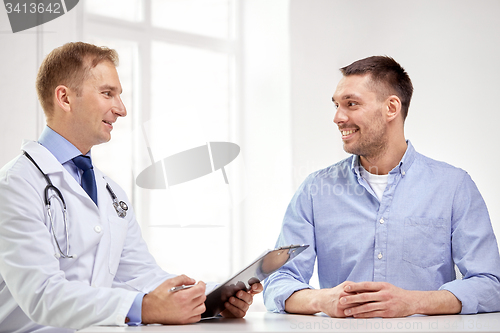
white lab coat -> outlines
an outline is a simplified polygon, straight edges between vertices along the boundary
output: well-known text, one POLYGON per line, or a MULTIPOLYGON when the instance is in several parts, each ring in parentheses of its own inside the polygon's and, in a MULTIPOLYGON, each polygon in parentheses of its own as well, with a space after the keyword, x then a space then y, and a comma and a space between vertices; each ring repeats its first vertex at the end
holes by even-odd
MULTIPOLYGON (((162 271, 149 252, 143 239, 131 204, 125 218, 118 217, 106 186, 108 182, 119 200, 129 203, 125 193, 117 184, 94 168, 98 195, 98 208, 84 190, 48 150, 35 142, 24 142, 22 149, 27 151, 62 193, 67 206, 69 229, 70 254, 77 255, 76 259, 55 258, 57 252, 44 202, 44 189, 47 183, 39 171, 25 156, 20 155, 0 170, 0 332, 55 331, 50 326, 78 329, 93 325, 123 325, 125 317, 138 292, 149 292, 165 280, 174 276, 162 271)), ((56 200, 52 200, 57 240, 64 252, 67 248, 62 219, 62 211, 56 200)))

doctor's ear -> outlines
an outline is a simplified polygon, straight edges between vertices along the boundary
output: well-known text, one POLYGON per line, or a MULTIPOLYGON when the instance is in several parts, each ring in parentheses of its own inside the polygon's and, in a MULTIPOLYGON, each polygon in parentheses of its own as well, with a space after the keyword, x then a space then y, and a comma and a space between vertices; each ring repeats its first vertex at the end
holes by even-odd
POLYGON ((56 105, 66 112, 70 112, 70 99, 71 89, 63 85, 60 85, 55 88, 55 99, 56 105))

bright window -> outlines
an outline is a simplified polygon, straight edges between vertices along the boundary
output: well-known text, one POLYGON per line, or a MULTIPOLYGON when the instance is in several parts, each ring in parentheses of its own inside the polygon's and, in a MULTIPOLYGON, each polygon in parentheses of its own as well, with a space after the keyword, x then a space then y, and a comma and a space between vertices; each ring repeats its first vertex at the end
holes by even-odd
POLYGON ((218 38, 226 39, 231 37, 232 29, 232 1, 224 0, 152 0, 152 24, 157 27, 218 38))
POLYGON ((235 226, 233 217, 241 182, 241 162, 238 157, 224 168, 225 179, 222 170, 216 170, 202 177, 163 189, 142 188, 135 183, 138 175, 152 165, 159 162, 161 172, 154 182, 161 182, 162 164, 166 158, 200 146, 209 146, 210 142, 235 142, 235 104, 237 51, 234 27, 235 2, 231 0, 111 0, 105 1, 87 0, 85 8, 85 41, 115 48, 121 57, 118 70, 124 91, 122 96, 129 116, 118 120, 109 143, 93 148, 93 157, 99 167, 126 190, 135 209, 145 240, 161 267, 169 272, 187 274, 197 279, 220 282, 232 273, 232 249, 236 246, 233 235, 235 226))
POLYGON ((109 0, 105 1, 99 0, 85 0, 85 11, 88 13, 115 18, 117 19, 126 20, 134 22, 139 22, 143 20, 143 16, 144 0, 109 0))

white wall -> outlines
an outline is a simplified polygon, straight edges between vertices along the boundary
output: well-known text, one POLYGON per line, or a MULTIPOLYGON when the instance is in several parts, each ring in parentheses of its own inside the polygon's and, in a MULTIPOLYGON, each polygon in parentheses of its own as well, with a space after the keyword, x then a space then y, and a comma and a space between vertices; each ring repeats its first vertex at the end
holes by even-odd
POLYGON ((243 66, 241 111, 242 123, 241 129, 244 145, 241 149, 246 163, 249 191, 242 208, 242 222, 243 228, 242 246, 247 249, 241 260, 248 262, 268 248, 273 248, 280 230, 282 218, 289 200, 293 194, 291 180, 291 135, 290 90, 289 31, 289 0, 270 1, 266 0, 243 1, 243 66))
POLYGON ((0 153, 0 167, 20 153, 21 144, 23 139, 37 140, 45 123, 43 111, 38 101, 35 88, 35 81, 39 66, 45 55, 55 48, 67 42, 77 40, 81 33, 81 12, 78 6, 66 14, 46 24, 13 34, 10 25, 7 14, 2 5, 0 9, 0 153))
POLYGON ((37 68, 37 34, 32 32, 12 34, 6 11, 1 8, 0 13, 0 135, 0 165, 3 165, 20 153, 21 142, 23 138, 37 139, 37 101, 34 86, 37 68), (31 85, 26 84, 28 81, 31 85))
POLYGON ((496 128, 500 118, 500 108, 496 100, 500 89, 500 61, 499 26, 500 1, 492 0, 473 1, 469 0, 430 0, 410 1, 388 0, 381 1, 291 0, 290 13, 292 84, 291 92, 293 147, 294 189, 298 186, 308 172, 334 163, 345 157, 337 128, 333 123, 334 110, 331 97, 341 75, 338 69, 362 58, 373 55, 388 55, 394 57, 408 72, 413 82, 415 90, 406 124, 406 136, 419 152, 432 158, 444 161, 467 170, 478 186, 488 206, 496 234, 500 236, 500 207, 496 190, 500 185, 500 180, 495 174, 495 167, 500 161, 497 146, 500 142, 496 128))

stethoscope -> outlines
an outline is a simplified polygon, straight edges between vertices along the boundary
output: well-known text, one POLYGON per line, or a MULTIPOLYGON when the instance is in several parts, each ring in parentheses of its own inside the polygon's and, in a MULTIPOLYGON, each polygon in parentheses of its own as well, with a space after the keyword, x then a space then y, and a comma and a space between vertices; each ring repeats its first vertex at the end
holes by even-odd
MULTIPOLYGON (((62 194, 58 188, 53 185, 48 175, 44 173, 31 156, 24 150, 24 155, 30 160, 41 173, 47 182, 47 185, 44 190, 44 195, 45 205, 50 222, 53 237, 59 252, 55 254, 56 258, 62 257, 63 258, 76 258, 76 255, 69 255, 69 234, 66 203, 62 194), (60 246, 55 233, 54 222, 51 210, 51 201, 54 197, 58 201, 62 207, 63 218, 66 241, 66 253, 63 252, 60 246), (50 190, 52 190, 55 194, 50 195, 50 190)), ((106 187, 113 201, 113 206, 115 209, 117 214, 120 218, 124 218, 127 214, 128 206, 124 201, 119 201, 108 183, 107 182, 106 187)))

